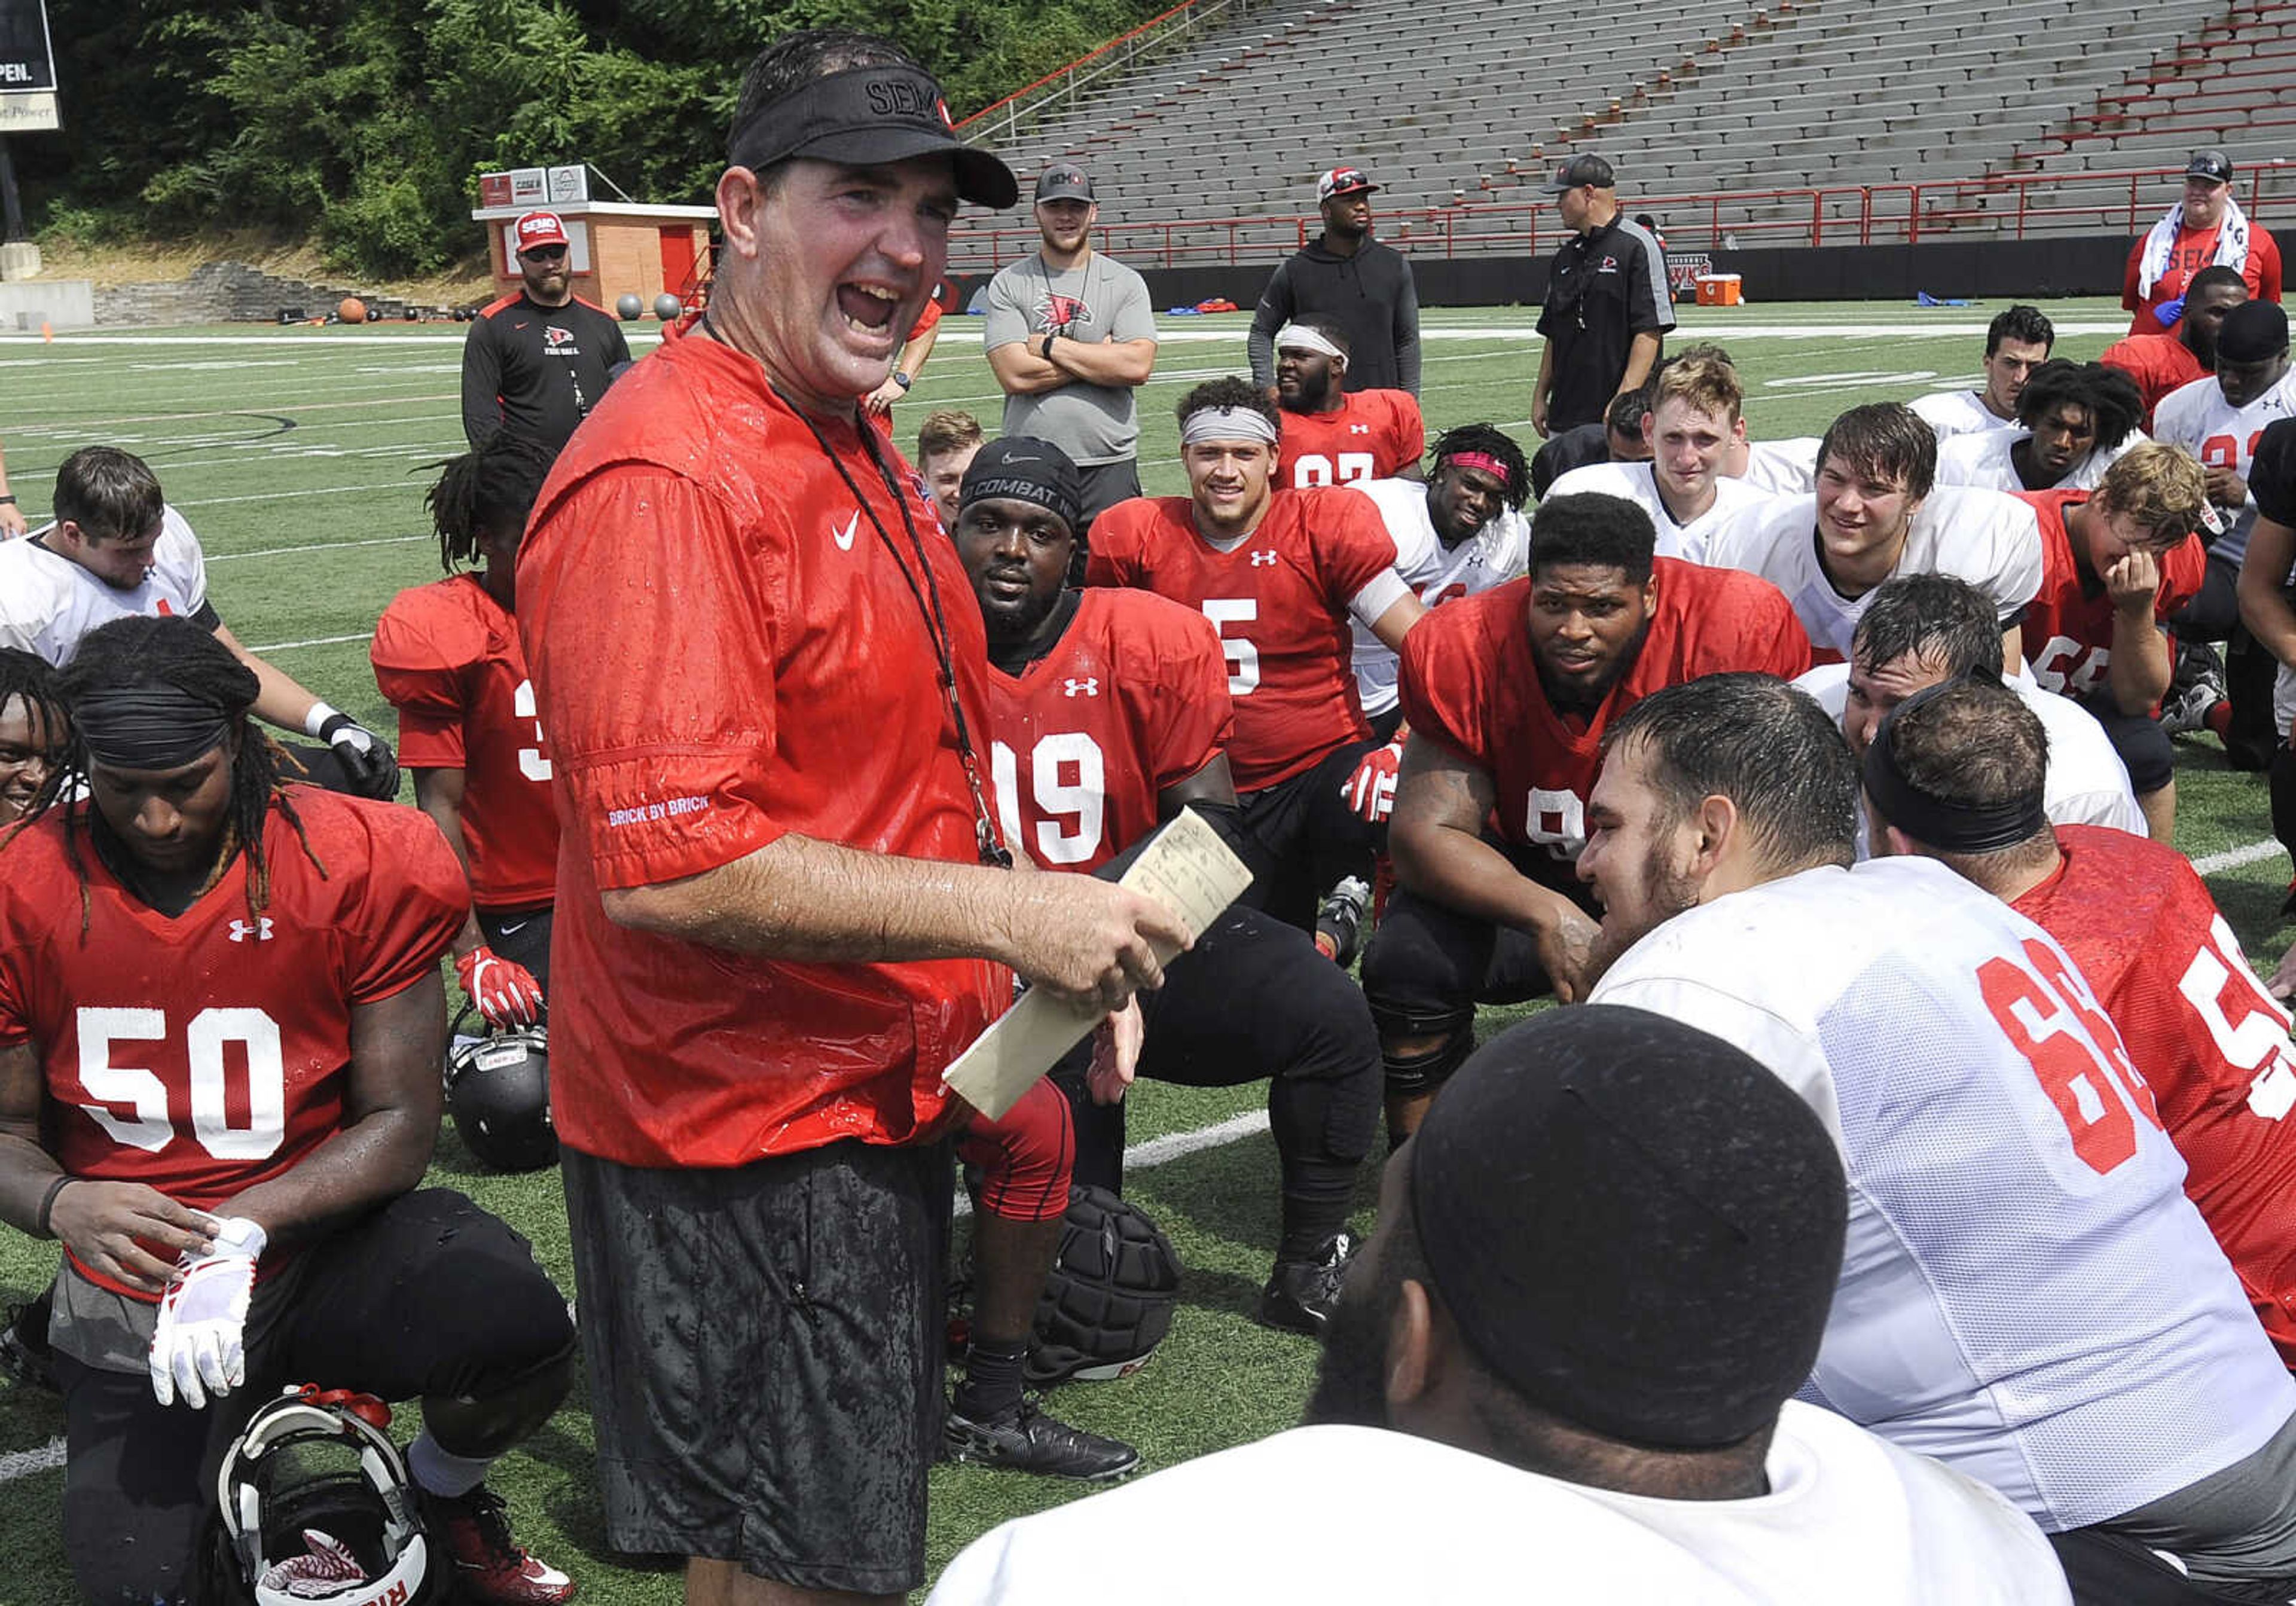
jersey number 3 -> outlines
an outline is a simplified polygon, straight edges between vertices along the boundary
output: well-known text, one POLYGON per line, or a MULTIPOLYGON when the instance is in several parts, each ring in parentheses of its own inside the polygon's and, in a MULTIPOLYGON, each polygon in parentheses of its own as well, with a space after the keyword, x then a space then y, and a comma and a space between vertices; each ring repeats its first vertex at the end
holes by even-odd
MULTIPOLYGON (((278 1025, 260 1008, 209 1007, 193 1016, 184 1029, 192 1139, 218 1160, 260 1160, 279 1148, 285 1128, 283 1054, 278 1025), (242 1045, 246 1069, 242 1097, 233 1099, 226 1045, 242 1045)), ((164 1041, 169 1033, 165 1012, 156 1008, 83 1006, 77 1011, 79 1083, 92 1102, 81 1107, 118 1143, 157 1153, 178 1135, 164 1080, 152 1069, 114 1063, 115 1045, 138 1041, 164 1041)))
POLYGON ((2005 956, 1990 959, 1977 971, 1982 994, 1996 1021, 2030 1066, 2068 1129, 2076 1155, 2100 1176, 2112 1171, 2137 1153, 2136 1118, 2158 1129, 2161 1127, 2150 1087, 2126 1057, 2118 1032, 2049 946, 2029 938, 2022 946, 2029 969, 2005 956))

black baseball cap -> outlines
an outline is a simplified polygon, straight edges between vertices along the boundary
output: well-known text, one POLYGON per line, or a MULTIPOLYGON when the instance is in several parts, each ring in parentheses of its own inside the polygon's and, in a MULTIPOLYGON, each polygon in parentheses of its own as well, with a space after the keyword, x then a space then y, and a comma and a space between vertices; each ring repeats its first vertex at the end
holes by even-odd
POLYGON ((1586 185, 1609 190, 1615 188, 1615 173, 1611 165, 1605 158, 1588 152, 1577 157, 1558 168, 1554 176, 1543 189, 1546 194, 1558 194, 1586 185))
POLYGON ((761 171, 782 160, 802 158, 858 167, 878 166, 944 152, 952 157, 960 198, 996 209, 1011 207, 1018 201, 1018 181, 1000 158, 958 140, 939 82, 922 69, 894 63, 851 68, 815 78, 780 98, 758 107, 728 135, 728 164, 761 171))
POLYGON ((1096 200, 1092 181, 1083 169, 1071 164, 1060 164, 1046 169, 1037 179, 1033 200, 1038 204, 1059 200, 1078 200, 1089 202, 1096 200))
POLYGON ((2191 153, 2185 173, 2186 178, 2201 178, 2221 184, 2229 183, 2233 176, 2233 165, 2226 152, 2218 149, 2203 149, 2191 153))

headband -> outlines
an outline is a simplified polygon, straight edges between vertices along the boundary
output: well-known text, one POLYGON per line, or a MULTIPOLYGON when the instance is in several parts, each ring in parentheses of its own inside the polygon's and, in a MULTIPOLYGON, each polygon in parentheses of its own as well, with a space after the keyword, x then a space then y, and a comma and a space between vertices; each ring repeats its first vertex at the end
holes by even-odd
POLYGON ((1184 447, 1217 442, 1232 442, 1241 439, 1261 441, 1274 447, 1279 441, 1278 428, 1256 409, 1242 406, 1205 406, 1192 413, 1182 422, 1180 444, 1184 447))
POLYGON ((728 164, 761 171, 783 160, 800 157, 865 168, 944 152, 951 156, 961 199, 990 208, 1009 208, 1018 200, 1018 183, 1004 162, 987 151, 965 145, 956 138, 938 80, 920 68, 890 63, 851 68, 816 78, 778 99, 757 107, 733 128, 728 139, 728 164))
POLYGON ((1309 350, 1342 361, 1347 360, 1347 353, 1319 330, 1295 323, 1289 323, 1278 331, 1274 342, 1275 348, 1280 350, 1287 348, 1309 350))
POLYGON ((89 758, 109 768, 140 771, 169 770, 191 764, 224 742, 242 716, 173 685, 144 684, 132 686, 92 689, 75 700, 69 711, 89 758))
POLYGON ((1490 454, 1477 451, 1462 450, 1443 455, 1439 462, 1486 471, 1496 477, 1507 491, 1511 493, 1514 490, 1513 475, 1510 468, 1490 454))
POLYGON ((1907 699, 1884 718, 1867 748, 1861 766, 1864 788, 1886 822, 1925 846, 1949 852, 1986 853, 2017 846, 2037 835, 2048 825, 2044 789, 2037 785, 2025 796, 1997 805, 1966 804, 1939 798, 1917 788, 1906 775, 1894 757, 1894 731, 1900 717, 1955 681, 1948 681, 1907 699))

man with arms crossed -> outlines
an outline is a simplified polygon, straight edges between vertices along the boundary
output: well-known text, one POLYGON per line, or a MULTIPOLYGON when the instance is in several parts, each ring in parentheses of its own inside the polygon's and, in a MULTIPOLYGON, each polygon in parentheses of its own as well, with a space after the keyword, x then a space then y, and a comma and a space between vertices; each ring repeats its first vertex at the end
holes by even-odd
POLYGON ((686 1555, 689 1602, 899 1595, 923 1582, 925 1473, 938 1448, 946 1315, 937 1288, 949 1192, 944 1068, 1011 999, 1011 973, 1110 1010, 1161 978, 1152 946, 1186 935, 1151 901, 1092 879, 1008 872, 988 799, 982 625, 961 565, 878 425, 859 414, 942 272, 959 197, 1004 206, 1018 198, 1008 169, 953 137, 938 84, 896 45, 820 29, 783 37, 750 64, 716 195, 726 242, 708 314, 616 387, 545 484, 519 559, 519 624, 552 750, 562 843, 554 941, 554 1089, 611 1540, 621 1548, 686 1555))

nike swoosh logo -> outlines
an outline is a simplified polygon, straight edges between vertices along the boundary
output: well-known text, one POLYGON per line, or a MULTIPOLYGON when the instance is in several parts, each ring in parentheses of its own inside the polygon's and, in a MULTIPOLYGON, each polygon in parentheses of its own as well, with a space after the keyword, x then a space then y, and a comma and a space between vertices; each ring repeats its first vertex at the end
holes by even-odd
POLYGON ((842 529, 832 530, 832 537, 840 550, 849 552, 854 546, 860 513, 857 511, 842 529))
POLYGON ((524 929, 530 922, 526 920, 513 922, 501 922, 498 929, 501 937, 506 938, 524 929))

